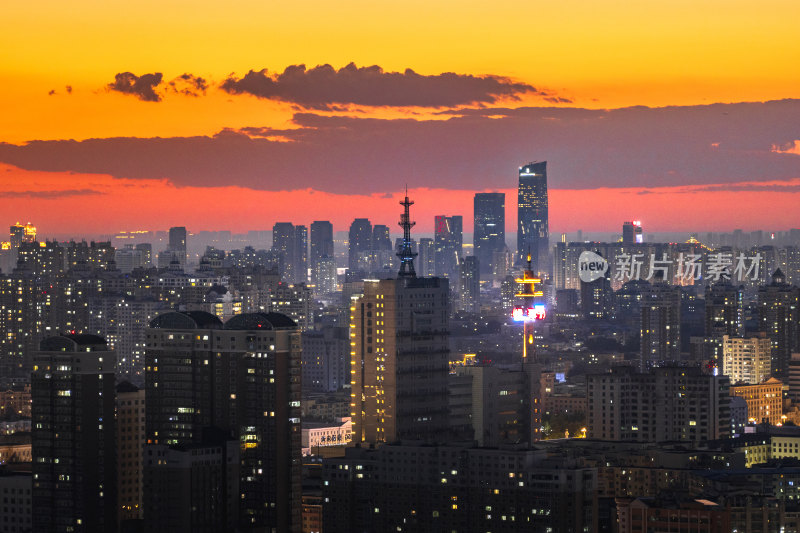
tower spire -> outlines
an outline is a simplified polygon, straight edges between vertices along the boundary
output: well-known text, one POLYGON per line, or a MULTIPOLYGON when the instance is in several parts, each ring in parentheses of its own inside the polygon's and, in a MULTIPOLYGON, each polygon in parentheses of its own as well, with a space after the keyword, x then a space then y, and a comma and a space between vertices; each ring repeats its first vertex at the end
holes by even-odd
POLYGON ((407 186, 405 187, 405 199, 399 204, 404 206, 404 212, 401 216, 399 224, 403 229, 404 234, 402 247, 397 254, 401 261, 400 269, 398 275, 400 277, 416 277, 413 260, 417 254, 412 251, 411 242, 411 228, 417 223, 410 221, 410 206, 415 203, 409 200, 407 186))

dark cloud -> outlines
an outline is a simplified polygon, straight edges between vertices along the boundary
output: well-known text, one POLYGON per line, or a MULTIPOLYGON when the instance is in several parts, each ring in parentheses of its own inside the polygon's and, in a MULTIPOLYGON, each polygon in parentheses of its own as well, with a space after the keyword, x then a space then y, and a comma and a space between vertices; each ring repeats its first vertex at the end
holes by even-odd
POLYGON ((326 64, 307 69, 305 65, 288 66, 282 73, 270 73, 265 69, 258 71, 251 70, 241 78, 231 75, 221 84, 221 88, 230 94, 248 94, 261 98, 278 100, 293 103, 306 108, 327 110, 337 104, 351 104, 367 106, 401 106, 448 107, 480 103, 493 103, 502 98, 518 99, 521 94, 538 92, 536 88, 524 83, 516 83, 505 77, 490 75, 478 76, 449 73, 433 75, 421 75, 408 68, 403 72, 385 72, 380 66, 358 67, 352 63, 337 70, 326 64))
POLYGON ((208 82, 203 78, 189 73, 185 73, 168 82, 168 85, 173 92, 187 96, 197 97, 205 94, 208 87, 208 82))
POLYGON ((609 110, 566 108, 467 109, 450 111, 453 116, 427 120, 325 116, 314 112, 296 113, 291 128, 256 127, 224 130, 213 136, 165 138, 119 138, 30 142, 22 145, 0 144, 0 162, 32 170, 104 173, 119 177, 142 179, 167 179, 179 186, 207 186, 235 185, 266 190, 313 189, 345 193, 384 193, 407 183, 409 187, 437 187, 467 190, 516 187, 518 165, 533 160, 547 160, 551 189, 589 189, 603 187, 636 187, 655 191, 657 187, 746 183, 771 189, 774 182, 800 179, 800 155, 772 151, 800 138, 796 117, 800 115, 800 99, 768 102, 656 108, 639 107, 609 110))
POLYGON ((125 94, 133 95, 143 101, 153 102, 157 102, 161 101, 161 97, 155 90, 162 82, 162 73, 158 72, 154 73, 145 74, 138 76, 130 72, 123 72, 115 75, 115 82, 107 84, 107 89, 125 94))
POLYGON ((0 197, 7 198, 20 198, 43 199, 55 199, 73 196, 80 196, 104 194, 100 191, 92 189, 66 189, 64 190, 37 190, 15 191, 4 191, 0 192, 0 197))

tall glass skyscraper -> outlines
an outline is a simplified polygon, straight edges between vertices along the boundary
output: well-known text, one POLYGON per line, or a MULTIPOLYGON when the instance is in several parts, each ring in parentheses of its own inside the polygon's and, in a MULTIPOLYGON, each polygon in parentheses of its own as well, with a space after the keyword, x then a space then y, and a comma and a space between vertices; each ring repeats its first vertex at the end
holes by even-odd
POLYGON ((474 249, 474 254, 478 259, 481 273, 491 273, 492 269, 494 252, 501 251, 506 248, 505 235, 505 193, 476 193, 474 199, 474 233, 473 237, 474 249))
POLYGON ((463 242, 462 233, 463 221, 462 216, 453 216, 437 215, 434 222, 435 230, 435 275, 441 277, 447 277, 455 279, 457 277, 459 260, 462 256, 462 250, 463 242))
POLYGON ((519 168, 518 206, 517 263, 525 263, 529 250, 531 254, 534 270, 539 271, 547 270, 548 242, 549 236, 548 203, 546 161, 541 162, 532 162, 519 168))

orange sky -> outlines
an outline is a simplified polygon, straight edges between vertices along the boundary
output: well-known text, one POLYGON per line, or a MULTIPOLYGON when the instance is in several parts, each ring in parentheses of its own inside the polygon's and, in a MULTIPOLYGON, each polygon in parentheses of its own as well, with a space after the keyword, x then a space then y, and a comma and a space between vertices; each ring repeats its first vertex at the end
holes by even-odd
MULTIPOLYGON (((140 0, 136 2, 42 0, 36 3, 5 0, 0 25, 0 142, 19 144, 34 139, 81 139, 119 136, 156 137, 211 135, 225 128, 258 127, 289 128, 293 110, 289 104, 222 92, 217 85, 232 73, 242 76, 250 69, 279 72, 291 64, 379 65, 389 72, 411 68, 422 74, 456 73, 503 76, 571 100, 571 106, 590 108, 684 105, 800 98, 799 2, 795 0, 605 1, 592 0, 479 2, 475 1, 337 2, 310 0, 301 3, 246 0, 233 2, 140 0), (158 104, 105 90, 117 72, 162 72, 167 80, 188 72, 206 78, 211 86, 202 98, 168 94, 158 104)), ((304 191, 270 192, 236 188, 177 188, 165 180, 149 183, 103 176, 32 172, 2 166, 4 190, 43 191, 100 188, 103 194, 78 194, 50 199, 18 195, 0 197, 0 209, 11 219, 32 219, 44 230, 95 231, 113 225, 117 229, 140 227, 157 229, 180 223, 198 230, 224 228, 235 230, 269 228, 278 217, 302 222, 293 209, 313 202, 320 216, 345 224, 340 206, 358 203, 358 213, 379 219, 397 208, 376 197, 341 196, 304 191), (197 205, 212 206, 211 211, 198 214, 197 205)), ((591 215, 616 221, 636 214, 660 229, 714 229, 713 211, 725 216, 724 228, 752 225, 783 227, 800 224, 796 214, 797 192, 711 192, 663 187, 660 194, 632 196, 640 191, 620 189, 562 190, 551 184, 551 224, 554 232, 588 228, 592 218, 584 209, 600 200, 604 208, 592 208, 591 215), (740 224, 730 214, 731 205, 764 208, 740 224), (632 204, 638 213, 620 213, 620 207, 632 204), (708 207, 702 216, 692 209, 700 204, 708 207), (583 219, 572 216, 580 208, 583 219)), ((446 210, 418 201, 420 221, 442 210, 471 218, 471 191, 447 192, 446 210)), ((366 108, 359 117, 431 116, 431 110, 366 108)), ((503 105, 554 105, 535 95, 503 105)))
MULTIPOLYGON (((400 213, 400 195, 338 195, 305 189, 285 191, 256 191, 239 187, 176 187, 165 180, 125 180, 103 175, 73 174, 67 186, 59 173, 20 170, 0 164, 0 184, 5 192, 0 198, 0 210, 10 221, 37 221, 41 236, 72 234, 164 229, 176 225, 184 225, 194 232, 205 230, 230 230, 234 232, 270 229, 275 222, 286 221, 308 225, 314 220, 331 220, 336 231, 347 230, 354 216, 369 218, 375 224, 386 224, 394 228, 400 213), (45 198, 34 201, 30 197, 14 195, 33 190, 45 198), (176 205, 192 206, 187 210, 175 209, 176 205), (307 216, 312 208, 316 216, 307 216)), ((640 188, 568 190, 550 190, 550 222, 554 232, 595 231, 616 231, 622 220, 644 218, 645 231, 717 231, 750 226, 747 218, 732 218, 732 213, 756 212, 765 227, 781 227, 785 212, 795 212, 800 204, 800 183, 800 179, 778 185, 772 190, 707 191, 699 186, 649 188, 645 195, 640 188)), ((432 232, 434 215, 463 214, 465 232, 471 232, 473 192, 435 189, 410 189, 409 196, 416 201, 412 211, 417 231, 432 232)), ((516 231, 516 189, 505 189, 507 231, 516 231)))

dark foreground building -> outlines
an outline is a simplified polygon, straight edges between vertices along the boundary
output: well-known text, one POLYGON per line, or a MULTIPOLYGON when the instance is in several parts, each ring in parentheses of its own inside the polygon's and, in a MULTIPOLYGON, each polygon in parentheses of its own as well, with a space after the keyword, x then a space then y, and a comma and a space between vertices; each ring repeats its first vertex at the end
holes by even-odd
POLYGON ((31 383, 32 405, 32 475, 33 532, 96 532, 115 531, 117 527, 115 397, 115 353, 108 349, 105 339, 94 335, 79 334, 54 336, 42 340, 39 352, 34 355, 31 383))
POLYGON ((238 530, 272 532, 299 532, 301 514, 300 333, 295 322, 279 313, 254 313, 237 315, 223 324, 216 316, 203 312, 169 312, 156 317, 147 332, 146 370, 147 374, 146 439, 144 454, 145 504, 146 531, 214 532, 238 530))

